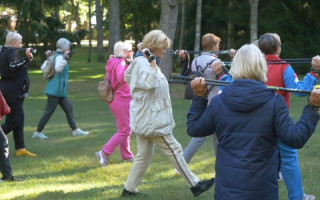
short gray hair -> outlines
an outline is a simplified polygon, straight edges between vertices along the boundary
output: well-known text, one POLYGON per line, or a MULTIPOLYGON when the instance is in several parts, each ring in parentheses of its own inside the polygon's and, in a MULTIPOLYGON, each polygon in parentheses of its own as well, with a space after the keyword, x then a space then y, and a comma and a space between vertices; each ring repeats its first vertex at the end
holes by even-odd
POLYGON ((267 76, 266 78, 267 70, 266 61, 262 53, 258 47, 253 44, 246 44, 241 47, 237 52, 234 58, 233 57, 232 65, 230 70, 230 74, 234 80, 239 79, 250 79, 258 81, 265 82, 267 81, 267 76))
POLYGON ((63 51, 70 50, 70 46, 71 42, 67 39, 65 38, 61 38, 57 41, 56 46, 57 49, 62 49, 63 51))
POLYGON ((119 41, 115 43, 114 48, 114 56, 117 57, 121 57, 121 58, 125 57, 125 56, 124 52, 131 51, 132 49, 132 45, 128 43, 120 41, 119 41))
POLYGON ((12 46, 14 42, 16 42, 20 39, 22 39, 22 37, 19 33, 15 32, 8 32, 7 36, 6 37, 5 45, 3 46, 10 47, 12 46))

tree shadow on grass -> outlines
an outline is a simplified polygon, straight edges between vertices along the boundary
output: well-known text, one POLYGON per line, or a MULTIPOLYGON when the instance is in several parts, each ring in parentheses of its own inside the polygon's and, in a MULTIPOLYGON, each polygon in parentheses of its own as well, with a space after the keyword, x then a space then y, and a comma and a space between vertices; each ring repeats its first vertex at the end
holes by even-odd
POLYGON ((102 199, 106 199, 111 200, 120 199, 121 194, 120 189, 118 186, 109 186, 111 187, 97 188, 93 188, 86 190, 79 191, 73 192, 65 192, 61 190, 53 191, 48 191, 40 193, 36 195, 34 194, 27 196, 26 195, 18 196, 15 198, 12 199, 14 200, 18 200, 22 199, 27 200, 62 200, 66 199, 70 200, 74 199, 77 200, 84 199, 88 200, 95 199, 95 200, 102 199), (117 190, 117 193, 113 192, 113 197, 110 197, 105 194, 104 193, 109 190, 117 190))

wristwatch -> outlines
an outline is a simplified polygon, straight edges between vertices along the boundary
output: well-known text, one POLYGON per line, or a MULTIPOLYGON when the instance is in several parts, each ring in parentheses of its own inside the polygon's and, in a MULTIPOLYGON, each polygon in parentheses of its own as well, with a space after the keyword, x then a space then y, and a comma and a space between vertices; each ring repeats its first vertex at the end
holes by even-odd
POLYGON ((152 54, 148 60, 150 64, 156 57, 153 55, 152 54))

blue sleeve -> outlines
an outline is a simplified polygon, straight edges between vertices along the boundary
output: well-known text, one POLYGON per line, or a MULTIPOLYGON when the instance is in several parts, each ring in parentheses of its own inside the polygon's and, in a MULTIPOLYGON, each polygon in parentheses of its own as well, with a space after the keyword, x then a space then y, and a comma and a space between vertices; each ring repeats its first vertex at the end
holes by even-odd
POLYGON ((187 118, 187 132, 189 136, 194 137, 203 137, 211 135, 215 132, 215 124, 212 122, 214 121, 213 108, 214 107, 210 106, 215 104, 210 104, 207 108, 207 104, 208 100, 198 96, 194 96, 192 100, 192 103, 189 110, 187 118))
MULTIPOLYGON (((221 81, 232 82, 233 82, 233 79, 230 77, 231 76, 226 74, 224 75, 220 78, 221 81)), ((224 86, 219 86, 219 88, 222 92, 224 88, 224 86)))
MULTIPOLYGON (((284 85, 286 88, 290 88, 302 90, 307 90, 311 91, 314 85, 318 84, 318 80, 313 76, 309 73, 307 73, 303 80, 304 81, 301 81, 295 78, 295 73, 291 66, 289 65, 285 70, 283 74, 284 85)), ((305 96, 308 94, 300 93, 292 93, 296 96, 305 96)))
POLYGON ((142 52, 138 51, 137 50, 135 57, 143 56, 142 52))
POLYGON ((319 118, 319 114, 307 106, 306 105, 304 109, 299 121, 295 124, 294 120, 289 116, 289 111, 285 103, 283 98, 278 98, 275 103, 274 124, 274 129, 277 136, 283 143, 293 148, 302 148, 314 132, 316 128, 319 118))

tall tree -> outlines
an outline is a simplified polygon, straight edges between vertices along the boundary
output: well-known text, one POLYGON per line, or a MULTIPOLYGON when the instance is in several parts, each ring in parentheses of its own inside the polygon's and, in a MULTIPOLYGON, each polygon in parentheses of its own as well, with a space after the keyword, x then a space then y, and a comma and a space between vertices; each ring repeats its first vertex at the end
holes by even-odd
POLYGON ((185 17, 186 13, 185 15, 186 4, 186 0, 182 0, 181 13, 181 25, 180 30, 179 45, 179 49, 183 49, 183 46, 185 34, 185 17))
POLYGON ((76 30, 80 30, 81 28, 81 23, 79 10, 80 2, 79 0, 78 1, 72 0, 70 0, 71 12, 71 17, 73 18, 70 18, 74 21, 75 21, 77 28, 76 26, 76 30))
POLYGON ((96 23, 97 29, 97 61, 104 62, 105 62, 104 54, 103 41, 103 37, 102 20, 102 16, 100 0, 96 0, 96 5, 95 3, 96 9, 96 17, 97 25, 96 23))
POLYGON ((110 18, 109 27, 109 36, 108 51, 108 55, 113 54, 113 48, 115 43, 120 40, 120 4, 119 0, 109 0, 109 20, 110 18))
MULTIPOLYGON (((197 4, 196 17, 196 21, 195 38, 195 42, 194 49, 195 51, 199 51, 200 50, 200 46, 201 30, 201 26, 202 10, 202 0, 197 0, 197 4)), ((196 54, 195 57, 197 56, 196 54)))
POLYGON ((92 44, 92 25, 91 21, 92 15, 91 8, 92 4, 92 0, 88 0, 88 9, 89 13, 88 11, 89 29, 89 41, 88 56, 88 61, 90 64, 91 60, 91 56, 92 44))
MULTIPOLYGON (((164 31, 169 38, 171 39, 173 45, 174 41, 174 38, 177 25, 178 15, 178 5, 177 0, 161 0, 161 12, 159 25, 159 29, 164 31)), ((161 59, 160 67, 162 71, 167 78, 172 74, 172 58, 169 54, 165 54, 162 60, 161 59)), ((168 49, 172 51, 172 46, 168 49)))
POLYGON ((258 4, 259 0, 249 0, 250 7, 250 41, 253 42, 258 39, 258 4))
POLYGON ((231 12, 233 5, 233 0, 229 0, 228 5, 228 9, 229 13, 228 18, 228 38, 227 49, 235 48, 234 47, 234 25, 233 18, 231 16, 231 12))

